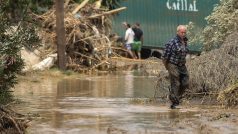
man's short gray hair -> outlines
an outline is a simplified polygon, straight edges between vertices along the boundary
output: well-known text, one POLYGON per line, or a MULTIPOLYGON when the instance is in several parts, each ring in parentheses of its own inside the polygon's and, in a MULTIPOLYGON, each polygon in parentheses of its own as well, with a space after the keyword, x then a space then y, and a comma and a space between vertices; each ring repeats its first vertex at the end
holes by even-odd
POLYGON ((177 28, 177 32, 181 29, 187 29, 186 25, 179 25, 177 28))

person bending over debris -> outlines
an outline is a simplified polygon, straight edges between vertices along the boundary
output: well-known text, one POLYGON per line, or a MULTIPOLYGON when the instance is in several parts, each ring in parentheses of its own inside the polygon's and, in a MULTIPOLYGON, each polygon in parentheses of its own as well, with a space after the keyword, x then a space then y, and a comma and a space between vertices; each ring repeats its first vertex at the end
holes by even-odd
POLYGON ((131 50, 132 49, 132 45, 134 42, 134 36, 135 34, 132 29, 130 24, 129 24, 125 22, 123 22, 123 26, 124 26, 126 30, 125 37, 125 43, 126 41, 125 46, 129 53, 132 58, 134 58, 133 54, 131 50))
POLYGON ((165 48, 163 52, 162 58, 165 68, 168 70, 169 74, 171 87, 170 88, 169 98, 171 102, 171 106, 170 107, 171 109, 175 109, 178 104, 179 106, 180 101, 185 90, 186 89, 188 88, 189 82, 188 83, 189 77, 188 72, 185 64, 186 62, 186 56, 189 50, 188 49, 187 41, 188 41, 187 37, 186 36, 186 30, 187 32, 186 26, 182 25, 179 25, 177 28, 177 35, 166 44, 165 43, 165 48))

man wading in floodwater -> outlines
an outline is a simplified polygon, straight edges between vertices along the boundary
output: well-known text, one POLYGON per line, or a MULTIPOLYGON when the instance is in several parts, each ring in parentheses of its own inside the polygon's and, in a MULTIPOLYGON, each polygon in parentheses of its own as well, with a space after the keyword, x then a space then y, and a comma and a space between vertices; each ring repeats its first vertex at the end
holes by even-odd
POLYGON ((165 43, 165 48, 162 56, 163 62, 165 66, 169 73, 171 88, 170 86, 170 91, 169 98, 171 102, 171 106, 170 107, 171 109, 175 109, 178 104, 179 106, 180 100, 185 90, 188 86, 189 82, 188 81, 189 77, 187 69, 185 65, 186 61, 186 56, 189 50, 188 49, 187 43, 188 39, 186 37, 186 27, 183 25, 179 25, 177 28, 177 35, 166 44, 165 43))

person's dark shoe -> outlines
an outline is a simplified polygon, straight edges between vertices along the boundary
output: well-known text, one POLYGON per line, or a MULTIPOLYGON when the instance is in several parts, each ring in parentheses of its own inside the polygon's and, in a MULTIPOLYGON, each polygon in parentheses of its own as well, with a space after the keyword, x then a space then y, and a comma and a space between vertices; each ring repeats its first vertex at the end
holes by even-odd
POLYGON ((179 104, 179 102, 175 102, 177 103, 172 103, 170 107, 172 109, 176 109, 176 106, 180 105, 179 104))
POLYGON ((176 105, 174 104, 173 103, 170 107, 170 109, 176 109, 176 105))

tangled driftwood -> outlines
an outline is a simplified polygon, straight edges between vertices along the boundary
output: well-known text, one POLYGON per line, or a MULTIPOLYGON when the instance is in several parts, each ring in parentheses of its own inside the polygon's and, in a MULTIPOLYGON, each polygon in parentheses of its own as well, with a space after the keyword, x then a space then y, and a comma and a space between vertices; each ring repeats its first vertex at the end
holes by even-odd
MULTIPOLYGON (((65 6, 65 19, 66 41, 66 49, 68 64, 67 62, 67 67, 76 71, 79 71, 85 68, 90 69, 96 68, 100 66, 108 64, 109 56, 117 56, 119 55, 115 52, 121 49, 117 47, 113 47, 113 40, 109 36, 111 33, 111 20, 110 15, 111 15, 127 8, 124 7, 109 11, 97 7, 93 4, 87 4, 88 0, 84 0, 81 4, 71 3, 68 1, 66 1, 65 6)), ((44 36, 43 38, 51 38, 54 45, 47 46, 49 51, 44 51, 46 54, 56 53, 55 36, 56 18, 54 13, 55 11, 54 7, 43 15, 34 15, 36 19, 42 23, 43 30, 44 36)))
POLYGON ((28 125, 26 124, 30 121, 28 121, 23 118, 21 118, 23 115, 18 114, 15 112, 1 105, 0 106, 0 133, 15 134, 21 134, 25 133, 25 131, 28 125))
POLYGON ((238 67, 237 69, 238 63, 238 56, 237 52, 238 48, 238 38, 237 40, 238 33, 234 33, 229 36, 225 42, 220 48, 201 55, 201 56, 193 60, 188 63, 188 67, 190 74, 190 91, 192 92, 203 93, 207 92, 211 93, 213 92, 217 93, 222 90, 223 90, 232 84, 234 84, 238 79, 238 67))
POLYGON ((220 92, 218 98, 217 98, 220 103, 224 105, 229 107, 232 106, 237 106, 238 104, 238 83, 236 84, 235 84, 229 87, 223 91, 220 92))

